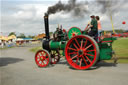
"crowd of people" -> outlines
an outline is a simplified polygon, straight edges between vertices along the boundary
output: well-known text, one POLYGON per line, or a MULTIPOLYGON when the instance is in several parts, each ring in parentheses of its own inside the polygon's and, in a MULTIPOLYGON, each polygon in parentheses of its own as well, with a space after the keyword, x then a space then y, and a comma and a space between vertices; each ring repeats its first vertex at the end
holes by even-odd
POLYGON ((13 40, 4 41, 6 40, 0 40, 0 48, 9 47, 11 47, 16 45, 16 42, 13 40))

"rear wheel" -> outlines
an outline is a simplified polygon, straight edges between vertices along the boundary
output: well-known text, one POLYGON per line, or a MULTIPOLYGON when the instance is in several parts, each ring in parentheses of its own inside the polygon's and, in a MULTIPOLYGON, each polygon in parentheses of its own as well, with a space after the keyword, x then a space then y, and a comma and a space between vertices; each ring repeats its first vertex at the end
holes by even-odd
POLYGON ((51 63, 49 63, 51 60, 49 52, 43 49, 44 50, 41 50, 37 51, 36 55, 35 56, 35 60, 36 64, 40 67, 45 67, 49 65, 51 63))
POLYGON ((75 68, 76 69, 82 69, 80 70, 84 69, 87 69, 94 65, 98 59, 99 55, 99 49, 97 44, 94 39, 86 35, 79 35, 77 36, 76 36, 70 39, 67 44, 65 48, 65 54, 67 61, 71 67, 75 68))

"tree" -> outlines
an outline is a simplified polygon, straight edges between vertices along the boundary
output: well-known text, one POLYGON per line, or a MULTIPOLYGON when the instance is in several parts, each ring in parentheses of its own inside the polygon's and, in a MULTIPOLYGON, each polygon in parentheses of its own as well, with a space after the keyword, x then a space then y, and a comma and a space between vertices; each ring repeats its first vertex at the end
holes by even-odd
POLYGON ((123 33, 125 31, 122 29, 116 29, 115 32, 118 33, 123 33))
POLYGON ((26 38, 26 37, 24 33, 20 33, 20 35, 16 37, 19 38, 26 38))
POLYGON ((14 32, 10 32, 8 36, 15 35, 16 37, 16 33, 14 32))
POLYGON ((28 35, 28 38, 34 38, 36 36, 28 35))

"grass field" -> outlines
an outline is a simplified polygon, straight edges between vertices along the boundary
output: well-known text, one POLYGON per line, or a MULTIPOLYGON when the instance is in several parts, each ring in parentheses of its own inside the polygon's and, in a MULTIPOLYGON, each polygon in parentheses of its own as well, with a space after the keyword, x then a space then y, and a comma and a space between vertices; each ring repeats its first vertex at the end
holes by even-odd
MULTIPOLYGON (((116 55, 118 59, 118 63, 128 63, 128 38, 118 38, 115 42, 114 40, 113 47, 112 45, 114 52, 115 50, 116 55)), ((30 49, 30 51, 35 52, 36 52, 40 49, 43 49, 41 47, 38 47, 30 49)), ((113 60, 108 60, 105 62, 113 62, 113 60)))
MULTIPOLYGON (((121 63, 128 63, 128 38, 118 38, 118 40, 114 41, 113 46, 112 45, 114 52, 115 50, 116 55, 118 59, 118 61, 116 62, 121 63)), ((108 60, 105 62, 113 62, 113 60, 108 60)))
POLYGON ((42 47, 36 47, 31 49, 29 50, 36 53, 37 51, 42 49, 42 47))
POLYGON ((128 38, 119 38, 118 40, 114 41, 113 45, 113 49, 115 52, 118 58, 127 58, 128 60, 128 38))

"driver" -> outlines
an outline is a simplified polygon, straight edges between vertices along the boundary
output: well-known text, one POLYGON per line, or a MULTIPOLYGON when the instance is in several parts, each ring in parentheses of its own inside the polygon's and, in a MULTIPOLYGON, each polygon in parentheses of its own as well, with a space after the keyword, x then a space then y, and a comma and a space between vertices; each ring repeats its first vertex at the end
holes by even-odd
POLYGON ((91 30, 88 34, 89 36, 94 37, 94 38, 97 42, 98 34, 97 21, 98 20, 96 20, 94 15, 92 15, 91 17, 90 15, 91 21, 89 28, 91 28, 91 30))

